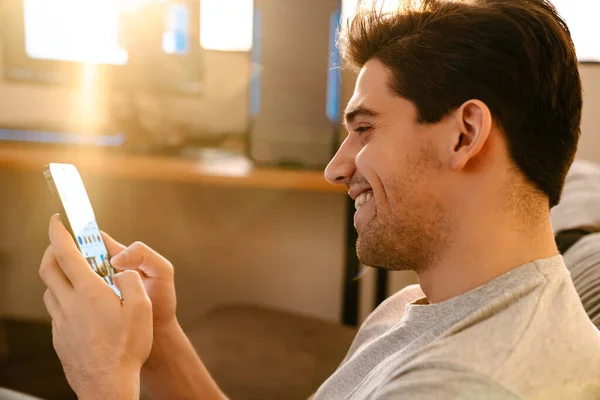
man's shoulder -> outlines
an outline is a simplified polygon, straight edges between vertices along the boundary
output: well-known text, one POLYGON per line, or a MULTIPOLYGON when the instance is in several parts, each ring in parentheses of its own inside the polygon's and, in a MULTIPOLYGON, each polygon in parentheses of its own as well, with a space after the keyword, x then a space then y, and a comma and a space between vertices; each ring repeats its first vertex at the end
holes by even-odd
POLYGON ((562 333, 555 335, 538 331, 510 331, 498 325, 495 333, 473 327, 433 342, 413 355, 411 361, 399 360, 386 381, 382 386, 385 390, 380 398, 394 398, 395 394, 414 394, 406 398, 431 399, 441 398, 452 399, 537 399, 541 400, 576 399, 600 399, 600 333, 586 325, 580 325, 582 337, 567 336, 562 333), (519 336, 527 336, 532 332, 532 336, 528 339, 519 336))
POLYGON ((420 349, 411 362, 403 365, 401 369, 410 370, 419 366, 451 366, 453 370, 476 371, 478 376, 487 376, 491 381, 529 398, 534 398, 546 388, 551 387, 558 393, 575 393, 579 390, 586 391, 600 389, 600 333, 587 317, 570 282, 564 282, 542 287, 515 301, 499 302, 488 309, 479 310, 454 326, 424 348, 420 349))
POLYGON ((404 368, 391 375, 381 384, 372 397, 380 399, 404 398, 408 399, 431 400, 443 399, 452 400, 520 400, 524 399, 539 400, 557 400, 570 399, 591 400, 600 398, 600 378, 587 376, 565 379, 558 373, 553 379, 542 382, 534 377, 538 370, 518 371, 522 374, 522 378, 519 382, 504 379, 500 377, 483 373, 472 368, 455 361, 449 361, 443 364, 421 361, 413 364, 411 368, 404 368))

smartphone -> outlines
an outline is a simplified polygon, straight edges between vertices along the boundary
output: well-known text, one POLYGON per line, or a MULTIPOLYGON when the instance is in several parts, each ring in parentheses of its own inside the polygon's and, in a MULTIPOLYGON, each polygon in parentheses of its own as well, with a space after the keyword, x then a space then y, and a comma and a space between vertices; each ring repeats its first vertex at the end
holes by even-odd
POLYGON ((44 167, 44 175, 51 191, 58 200, 62 222, 70 233, 78 248, 88 262, 90 266, 112 289, 121 298, 120 292, 113 282, 115 271, 111 265, 109 255, 97 224, 92 206, 86 191, 82 178, 74 165, 68 164, 51 163, 44 167))

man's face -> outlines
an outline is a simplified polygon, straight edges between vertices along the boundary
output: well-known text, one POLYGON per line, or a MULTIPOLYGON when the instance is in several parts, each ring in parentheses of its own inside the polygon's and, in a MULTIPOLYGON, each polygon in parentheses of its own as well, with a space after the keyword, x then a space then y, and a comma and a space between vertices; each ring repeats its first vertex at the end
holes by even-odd
POLYGON ((447 206, 443 200, 449 180, 436 151, 435 140, 449 126, 444 120, 435 124, 418 124, 416 108, 410 101, 395 95, 388 86, 389 73, 380 61, 373 59, 364 66, 358 78, 354 94, 347 107, 346 118, 349 134, 336 155, 327 167, 326 176, 330 182, 348 185, 350 195, 355 201, 356 209, 354 223, 358 233, 357 252, 362 264, 393 269, 403 269, 422 270, 435 261, 450 237, 451 217, 447 206))

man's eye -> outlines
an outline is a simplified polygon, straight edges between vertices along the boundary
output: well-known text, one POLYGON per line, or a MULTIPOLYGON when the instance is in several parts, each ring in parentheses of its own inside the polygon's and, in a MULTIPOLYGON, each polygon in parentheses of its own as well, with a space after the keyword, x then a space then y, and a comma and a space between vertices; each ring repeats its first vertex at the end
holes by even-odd
POLYGON ((373 128, 369 126, 364 126, 362 127, 358 127, 354 129, 355 132, 359 135, 360 135, 367 132, 373 128))

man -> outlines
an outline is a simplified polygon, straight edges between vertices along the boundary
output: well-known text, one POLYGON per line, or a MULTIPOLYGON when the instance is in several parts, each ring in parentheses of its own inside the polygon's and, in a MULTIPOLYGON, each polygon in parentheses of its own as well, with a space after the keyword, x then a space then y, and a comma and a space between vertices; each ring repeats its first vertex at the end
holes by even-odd
MULTIPOLYGON (((415 270, 421 286, 408 288, 391 297, 365 321, 341 366, 316 392, 314 399, 600 399, 600 336, 584 311, 554 242, 549 209, 558 203, 567 171, 575 155, 580 129, 582 94, 575 53, 567 28, 548 1, 540 0, 475 0, 471 2, 424 1, 422 6, 384 15, 374 11, 360 12, 341 37, 340 44, 346 62, 360 70, 355 92, 346 110, 348 136, 326 170, 327 180, 347 186, 356 206, 357 251, 361 262, 394 270, 415 270)), ((122 305, 102 280, 88 268, 56 216, 50 221, 50 244, 39 271, 48 288, 44 298, 53 320, 55 346, 70 384, 81 399, 129 399, 138 396, 140 374, 157 399, 225 399, 196 354, 176 321, 172 264, 140 242, 126 248, 106 235, 114 266, 122 272, 114 277, 123 295, 122 305)))

